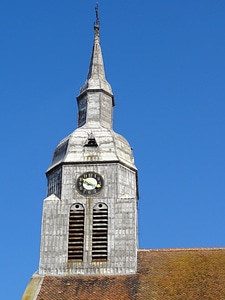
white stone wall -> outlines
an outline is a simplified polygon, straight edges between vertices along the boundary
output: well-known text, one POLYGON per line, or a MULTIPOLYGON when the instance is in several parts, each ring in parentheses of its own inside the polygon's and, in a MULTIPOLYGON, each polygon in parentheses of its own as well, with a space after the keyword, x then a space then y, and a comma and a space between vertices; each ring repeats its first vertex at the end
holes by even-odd
POLYGON ((137 247, 137 208, 136 171, 128 168, 118 163, 104 164, 84 164, 64 165, 62 169, 62 185, 61 200, 53 194, 44 200, 43 215, 42 232, 40 266, 39 274, 56 274, 60 275, 73 274, 82 274, 86 275, 97 274, 128 274, 136 272, 136 265, 137 261, 136 257, 137 247), (73 203, 82 203, 85 209, 86 214, 85 223, 84 258, 83 262, 67 262, 69 214, 70 208, 73 203), (92 238, 92 215, 93 207, 100 202, 106 203, 108 207, 108 258, 107 262, 92 262, 91 258, 92 238), (78 176, 87 171, 93 171, 101 174, 104 180, 104 186, 102 191, 98 195, 88 197, 80 195, 76 190, 76 180, 78 176))

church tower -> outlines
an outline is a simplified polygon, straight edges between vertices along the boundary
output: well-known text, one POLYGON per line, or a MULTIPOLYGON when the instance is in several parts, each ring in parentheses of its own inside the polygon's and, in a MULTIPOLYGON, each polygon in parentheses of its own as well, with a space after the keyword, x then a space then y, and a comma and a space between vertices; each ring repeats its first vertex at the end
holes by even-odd
POLYGON ((78 111, 78 128, 59 143, 54 152, 52 161, 46 173, 48 182, 48 188, 47 197, 44 201, 43 208, 39 273, 39 275, 98 275, 121 274, 135 274, 137 269, 137 201, 138 197, 137 180, 137 170, 135 166, 131 148, 125 138, 114 132, 112 127, 114 99, 111 87, 106 79, 102 54, 100 45, 98 8, 96 6, 96 21, 94 25, 94 42, 87 79, 82 87, 77 97, 78 111))
POLYGON ((23 295, 21 300, 97 300, 101 299, 114 300, 150 300, 173 299, 198 300, 225 299, 225 248, 149 249, 137 249, 137 202, 138 198, 137 177, 137 170, 134 164, 132 152, 128 142, 120 135, 115 133, 112 126, 114 99, 110 84, 106 81, 100 43, 98 10, 96 6, 96 21, 94 27, 94 42, 87 79, 82 87, 77 97, 78 111, 78 128, 59 143, 54 152, 52 161, 46 173, 48 182, 47 197, 44 201, 43 210, 39 269, 32 277, 23 295))

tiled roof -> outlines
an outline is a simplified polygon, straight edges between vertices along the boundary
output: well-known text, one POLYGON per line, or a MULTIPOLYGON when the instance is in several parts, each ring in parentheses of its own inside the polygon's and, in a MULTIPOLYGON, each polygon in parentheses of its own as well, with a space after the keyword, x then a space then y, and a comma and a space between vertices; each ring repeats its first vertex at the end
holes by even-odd
POLYGON ((138 273, 134 275, 96 276, 45 276, 39 286, 39 290, 37 298, 22 298, 28 300, 32 299, 43 300, 73 300, 77 299, 82 300, 157 300, 225 300, 225 248, 203 249, 176 249, 154 250, 138 250, 138 273))
POLYGON ((88 300, 117 300, 136 299, 135 296, 137 292, 138 282, 138 275, 123 275, 121 276, 107 276, 85 277, 46 277, 42 285, 39 295, 37 299, 40 300, 67 300, 71 299, 88 300))
POLYGON ((140 295, 138 299, 171 300, 225 300, 225 249, 166 249, 168 250, 152 251, 139 251, 139 282, 138 295, 140 295))

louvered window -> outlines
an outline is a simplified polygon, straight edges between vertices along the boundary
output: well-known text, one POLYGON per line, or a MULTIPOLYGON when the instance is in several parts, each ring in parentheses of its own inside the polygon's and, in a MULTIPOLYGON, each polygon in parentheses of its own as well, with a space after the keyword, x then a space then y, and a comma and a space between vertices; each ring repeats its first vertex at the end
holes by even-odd
POLYGON ((108 209, 107 205, 102 203, 99 203, 94 207, 93 212, 93 216, 92 247, 92 261, 106 261, 108 253, 107 248, 108 225, 108 209))
POLYGON ((68 260, 76 260, 83 261, 84 238, 84 227, 85 211, 83 206, 84 205, 76 203, 78 204, 73 204, 70 210, 69 225, 68 249, 68 260))

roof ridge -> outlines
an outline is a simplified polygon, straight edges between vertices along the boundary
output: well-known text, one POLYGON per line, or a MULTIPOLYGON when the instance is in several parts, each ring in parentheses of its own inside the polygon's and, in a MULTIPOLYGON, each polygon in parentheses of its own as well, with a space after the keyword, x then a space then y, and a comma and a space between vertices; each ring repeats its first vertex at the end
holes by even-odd
POLYGON ((225 250, 225 247, 197 247, 195 248, 158 248, 150 249, 148 248, 138 249, 138 252, 150 251, 151 252, 168 252, 185 251, 197 251, 201 250, 208 251, 225 250))

